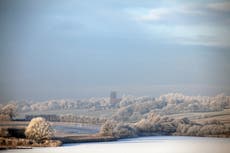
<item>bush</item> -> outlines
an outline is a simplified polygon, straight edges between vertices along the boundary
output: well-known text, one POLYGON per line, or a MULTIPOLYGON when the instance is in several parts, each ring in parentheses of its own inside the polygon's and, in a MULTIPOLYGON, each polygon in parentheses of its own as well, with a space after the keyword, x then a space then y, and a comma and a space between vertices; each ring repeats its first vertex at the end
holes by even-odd
POLYGON ((128 124, 123 124, 121 123, 117 125, 114 130, 113 133, 114 136, 121 138, 133 137, 137 135, 136 133, 137 133, 136 129, 132 126, 128 124))
POLYGON ((103 124, 100 130, 100 134, 106 136, 112 136, 120 138, 131 137, 133 137, 137 135, 137 132, 135 127, 130 124, 128 124, 120 123, 112 121, 108 121, 104 124, 103 124))
POLYGON ((10 121, 11 119, 9 115, 1 114, 0 115, 0 121, 10 121))
POLYGON ((107 121, 101 126, 100 133, 101 135, 112 136, 113 136, 113 134, 114 128, 115 128, 117 123, 112 121, 107 121))
POLYGON ((8 135, 8 130, 5 128, 0 128, 0 137, 7 137, 8 135))
POLYGON ((25 134, 27 138, 34 140, 39 143, 45 141, 43 140, 48 140, 52 138, 54 136, 54 132, 49 122, 47 122, 44 118, 38 117, 33 119, 32 119, 29 124, 27 128, 26 129, 25 134))

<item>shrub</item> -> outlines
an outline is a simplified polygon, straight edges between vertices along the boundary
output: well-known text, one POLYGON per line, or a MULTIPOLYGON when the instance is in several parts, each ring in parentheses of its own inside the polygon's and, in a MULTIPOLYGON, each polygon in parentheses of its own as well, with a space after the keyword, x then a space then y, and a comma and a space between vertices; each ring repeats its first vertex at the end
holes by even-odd
POLYGON ((102 135, 113 136, 113 134, 114 128, 115 128, 117 123, 112 121, 107 121, 101 126, 100 133, 102 135))
POLYGON ((9 115, 1 114, 0 115, 0 121, 10 121, 11 119, 9 115))
POLYGON ((0 128, 0 137, 7 137, 8 135, 8 130, 5 128, 0 128))
POLYGON ((133 137, 137 135, 136 133, 137 133, 136 129, 132 126, 129 124, 125 124, 119 123, 121 124, 118 124, 115 128, 113 132, 113 135, 120 138, 133 137))
POLYGON ((33 119, 32 119, 29 124, 27 128, 26 129, 25 134, 27 138, 34 140, 39 143, 45 141, 43 140, 48 140, 52 138, 54 136, 54 132, 49 122, 47 122, 44 118, 38 117, 33 119))

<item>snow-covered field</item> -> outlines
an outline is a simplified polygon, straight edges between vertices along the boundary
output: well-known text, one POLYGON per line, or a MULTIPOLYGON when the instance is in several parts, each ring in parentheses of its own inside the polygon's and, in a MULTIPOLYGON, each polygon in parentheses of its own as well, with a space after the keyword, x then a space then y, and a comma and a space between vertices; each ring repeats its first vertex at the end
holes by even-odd
POLYGON ((69 144, 61 147, 51 148, 37 148, 25 150, 6 150, 2 152, 11 153, 230 153, 230 138, 215 138, 187 137, 165 136, 160 136, 158 137, 146 137, 129 139, 125 139, 114 142, 89 143, 75 144, 69 144))

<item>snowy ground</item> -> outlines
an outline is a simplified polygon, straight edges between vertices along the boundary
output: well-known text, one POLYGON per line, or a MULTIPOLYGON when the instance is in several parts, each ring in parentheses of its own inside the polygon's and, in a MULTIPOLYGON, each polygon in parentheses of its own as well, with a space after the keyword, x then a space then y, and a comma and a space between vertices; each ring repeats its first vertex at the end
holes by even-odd
POLYGON ((8 150, 2 151, 5 153, 54 153, 52 152, 59 153, 126 153, 130 152, 135 153, 229 153, 230 149, 230 139, 224 138, 210 138, 190 137, 186 137, 164 136, 158 137, 146 137, 130 139, 126 139, 114 142, 89 143, 77 144, 69 144, 62 147, 50 148, 35 148, 31 150, 8 150))

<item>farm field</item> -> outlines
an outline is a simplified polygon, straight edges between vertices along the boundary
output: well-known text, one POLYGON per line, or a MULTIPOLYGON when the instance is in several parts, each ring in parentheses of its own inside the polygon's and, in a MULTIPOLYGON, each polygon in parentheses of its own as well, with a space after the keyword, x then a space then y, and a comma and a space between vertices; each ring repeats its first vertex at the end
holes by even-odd
POLYGON ((213 112, 205 112, 189 113, 184 113, 168 115, 167 116, 174 118, 179 118, 186 117, 193 121, 195 121, 199 123, 204 123, 206 121, 213 119, 215 119, 223 123, 228 124, 230 125, 230 109, 224 109, 223 111, 213 112))

